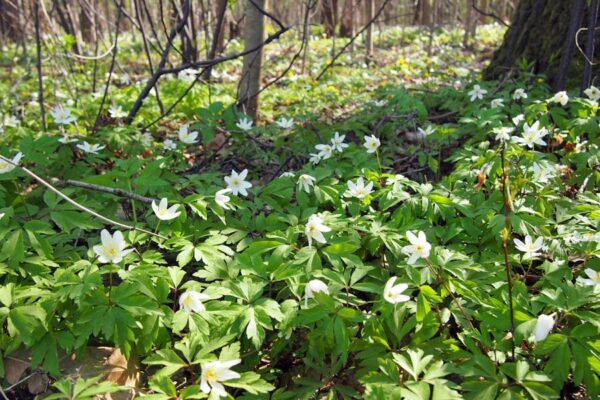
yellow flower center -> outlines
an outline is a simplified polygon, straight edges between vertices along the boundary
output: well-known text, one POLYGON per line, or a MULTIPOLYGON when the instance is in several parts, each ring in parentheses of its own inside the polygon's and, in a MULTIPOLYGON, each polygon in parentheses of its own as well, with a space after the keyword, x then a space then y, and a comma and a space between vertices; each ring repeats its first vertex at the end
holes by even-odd
POLYGON ((165 208, 160 208, 162 209, 158 209, 158 213, 160 216, 164 216, 168 214, 168 210, 165 208))
POLYGON ((9 165, 9 164, 3 161, 0 161, 0 169, 4 169, 8 167, 9 165))
POLYGON ((232 184, 235 186, 239 186, 241 182, 240 181, 239 179, 235 178, 232 180, 232 184))
POLYGON ((113 246, 111 246, 107 248, 107 254, 112 257, 116 256, 118 252, 117 248, 113 246))
POLYGON ((206 372, 206 377, 207 381, 212 382, 218 381, 217 380, 217 378, 215 370, 213 368, 209 368, 206 372))
POLYGON ((594 280, 600 282, 600 272, 599 270, 596 274, 596 276, 594 280))

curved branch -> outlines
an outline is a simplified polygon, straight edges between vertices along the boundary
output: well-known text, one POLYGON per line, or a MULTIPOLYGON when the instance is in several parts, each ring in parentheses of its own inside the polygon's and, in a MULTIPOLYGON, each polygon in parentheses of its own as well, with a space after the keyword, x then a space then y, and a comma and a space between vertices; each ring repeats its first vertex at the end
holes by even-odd
POLYGON ((113 220, 98 213, 79 203, 63 193, 48 182, 27 168, 18 164, 13 162, 12 160, 0 155, 0 160, 1 160, 23 171, 31 177, 66 201, 82 211, 83 211, 109 224, 120 227, 125 229, 138 231, 167 240, 168 238, 159 234, 140 228, 113 220))

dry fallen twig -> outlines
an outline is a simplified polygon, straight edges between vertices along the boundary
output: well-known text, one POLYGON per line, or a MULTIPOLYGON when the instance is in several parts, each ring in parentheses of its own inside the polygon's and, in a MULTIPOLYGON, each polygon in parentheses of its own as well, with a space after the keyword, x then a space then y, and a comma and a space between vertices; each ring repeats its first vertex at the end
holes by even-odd
POLYGON ((125 229, 133 230, 141 232, 167 240, 168 238, 159 234, 141 228, 126 224, 113 220, 98 213, 79 203, 63 193, 48 182, 36 174, 25 167, 12 162, 13 161, 1 155, 0 156, 0 160, 4 161, 20 169, 46 187, 57 195, 76 207, 81 210, 109 224, 121 227, 125 229))

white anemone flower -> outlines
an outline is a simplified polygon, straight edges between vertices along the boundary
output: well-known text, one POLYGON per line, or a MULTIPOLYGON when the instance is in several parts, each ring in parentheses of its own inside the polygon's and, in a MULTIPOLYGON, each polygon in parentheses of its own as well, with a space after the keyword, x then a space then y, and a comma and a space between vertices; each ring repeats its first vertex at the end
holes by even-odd
POLYGON ((432 247, 430 243, 428 243, 425 233, 423 231, 419 231, 417 236, 410 231, 406 234, 410 245, 402 247, 402 252, 407 255, 409 255, 408 264, 412 265, 420 258, 428 258, 432 247))
POLYGON ((345 143, 344 142, 346 136, 344 135, 340 135, 339 132, 335 132, 334 136, 331 141, 331 145, 334 150, 335 151, 339 152, 343 152, 345 148, 347 148, 349 145, 345 143))
POLYGON ((590 268, 586 268, 584 271, 588 278, 583 278, 581 277, 577 280, 581 283, 587 286, 593 286, 600 285, 600 272, 596 272, 596 271, 590 268))
POLYGON ((145 132, 145 133, 141 135, 140 142, 146 147, 148 147, 152 145, 153 139, 152 135, 148 132, 145 132))
POLYGON ((419 128, 421 127, 417 128, 418 132, 422 137, 426 137, 429 136, 435 132, 436 130, 432 125, 428 125, 425 129, 419 128))
POLYGON ((309 245, 310 247, 312 244, 312 239, 320 243, 327 243, 323 233, 330 232, 332 229, 323 224, 323 219, 319 216, 313 213, 309 218, 305 228, 305 233, 308 239, 309 245))
POLYGON ((525 117, 524 114, 518 114, 518 115, 514 117, 511 119, 514 125, 517 126, 522 122, 525 121, 525 117))
POLYGON ((0 174, 6 173, 10 172, 16 168, 16 165, 18 165, 23 155, 20 151, 11 159, 12 163, 10 163, 2 159, 0 159, 0 174))
POLYGON ((280 178, 291 178, 295 177, 295 172, 291 171, 285 171, 287 172, 283 172, 280 176, 280 178))
POLYGON ((587 97, 594 101, 598 101, 600 98, 600 90, 594 86, 591 86, 585 90, 584 93, 587 97))
POLYGON ((502 108, 504 105, 504 99, 500 98, 496 98, 498 99, 493 99, 491 102, 491 107, 494 108, 502 108))
POLYGON ((544 128, 539 128, 539 121, 536 121, 533 125, 529 126, 526 122, 523 127, 523 132, 521 137, 516 136, 512 138, 516 143, 520 144, 529 148, 534 148, 535 145, 546 145, 546 142, 541 139, 549 132, 544 128))
POLYGON ((8 116, 4 122, 3 122, 6 127, 13 127, 13 128, 17 127, 20 123, 19 119, 15 116, 13 115, 8 116))
POLYGON ((77 144, 76 147, 88 154, 98 154, 98 152, 106 147, 105 145, 93 144, 91 144, 86 141, 85 141, 81 144, 77 144))
POLYGON ((223 362, 221 361, 216 361, 205 363, 201 365, 201 381, 200 388, 203 393, 213 393, 219 397, 227 397, 228 395, 226 390, 221 382, 233 379, 237 379, 241 377, 240 374, 230 369, 232 367, 241 363, 240 359, 231 360, 223 362))
POLYGON ((227 193, 231 193, 231 189, 225 188, 227 189, 222 189, 216 192, 215 197, 215 201, 220 207, 224 209, 228 210, 231 208, 227 205, 230 201, 230 196, 227 196, 227 193))
POLYGON ((512 98, 515 100, 519 100, 528 98, 528 96, 524 89, 522 88, 517 88, 513 93, 512 98))
POLYGON ((373 182, 369 182, 365 185, 363 177, 359 177, 356 183, 349 180, 347 183, 348 189, 345 194, 348 196, 355 197, 359 199, 363 199, 372 193, 373 182))
POLYGON ((495 140, 501 142, 506 142, 510 140, 510 134, 514 129, 515 128, 505 127, 497 127, 492 130, 495 135, 495 140))
POLYGON ((388 186, 394 185, 395 184, 406 178, 404 175, 400 174, 395 174, 394 176, 388 177, 385 183, 388 186))
POLYGON ((297 182, 301 189, 305 191, 306 193, 310 193, 310 189, 313 187, 316 180, 317 179, 312 176, 307 174, 302 174, 299 178, 297 182))
POLYGON ((101 244, 93 246, 93 251, 97 254, 99 263, 113 263, 117 264, 122 261, 125 256, 133 251, 133 249, 126 249, 127 244, 124 239, 123 234, 119 231, 115 231, 112 236, 105 228, 101 232, 101 244))
POLYGON ((524 242, 518 239, 514 239, 514 242, 517 249, 525 254, 525 256, 532 258, 538 255, 540 250, 542 249, 543 243, 543 237, 538 237, 534 242, 530 235, 527 235, 524 242))
POLYGON ((309 161, 311 164, 316 165, 321 161, 321 156, 317 153, 310 153, 309 156, 310 156, 309 161))
POLYGON ((179 205, 174 205, 168 208, 168 202, 167 198, 162 198, 158 205, 153 201, 152 202, 151 207, 158 219, 163 220, 171 220, 177 218, 182 212, 178 211, 179 205))
POLYGON ((252 184, 245 180, 248 174, 248 170, 244 169, 240 174, 233 170, 230 176, 224 178, 227 185, 227 188, 231 190, 232 195, 237 196, 239 194, 243 196, 247 196, 248 194, 247 189, 251 188, 252 184))
POLYGON ((69 137, 69 135, 65 134, 64 134, 58 140, 60 143, 65 144, 73 143, 78 141, 78 139, 69 137))
POLYGON ((187 313, 200 313, 205 311, 206 309, 203 303, 203 301, 210 299, 210 296, 206 295, 206 294, 191 290, 189 290, 180 295, 179 300, 179 307, 187 313))
POLYGON ((328 295, 329 294, 329 290, 327 284, 321 280, 317 279, 313 279, 308 282, 305 288, 305 298, 310 299, 310 298, 314 298, 314 294, 317 293, 323 293, 328 295))
POLYGON ((533 163, 533 181, 539 184, 543 184, 548 183, 549 179, 553 176, 552 175, 548 167, 541 165, 537 163, 533 163))
POLYGON ((277 126, 282 129, 291 129, 294 125, 294 120, 293 118, 289 118, 281 117, 276 123, 277 126))
POLYGON ((548 315, 542 314, 538 316, 535 327, 534 332, 535 341, 537 342, 542 341, 546 339, 553 328, 555 323, 554 314, 548 315))
POLYGON ((177 146, 175 142, 173 140, 169 139, 165 139, 163 143, 163 146, 165 150, 175 150, 177 146))
POLYGON ((248 131, 252 129, 253 123, 253 121, 249 118, 241 118, 236 124, 236 126, 240 129, 244 131, 248 131))
POLYGON ((127 113, 124 111, 123 110, 121 106, 120 105, 118 106, 111 106, 108 111, 109 111, 110 116, 115 119, 119 119, 123 118, 127 116, 127 113))
POLYGON ((178 133, 178 137, 181 142, 185 144, 193 144, 198 142, 197 137, 198 139, 198 132, 195 131, 189 132, 189 128, 188 125, 184 125, 179 128, 178 133))
POLYGON ((470 101, 472 102, 476 100, 482 100, 487 93, 487 90, 483 89, 479 84, 477 84, 473 86, 472 90, 468 92, 469 98, 470 96, 470 101))
POLYGON ((320 152, 318 154, 321 160, 327 159, 331 157, 333 153, 333 148, 331 145, 327 144, 319 144, 314 147, 320 152))
POLYGON ((393 285, 398 277, 394 276, 389 279, 384 287, 383 296, 386 301, 392 304, 402 303, 410 300, 410 296, 402 294, 408 287, 408 285, 403 283, 397 285, 393 285))
POLYGON ((74 122, 76 118, 72 114, 71 109, 65 108, 60 105, 58 105, 51 110, 50 113, 54 120, 56 124, 68 125, 74 122))
POLYGON ((564 106, 568 103, 569 99, 568 95, 567 95, 566 91, 562 91, 558 92, 551 98, 547 101, 561 104, 559 105, 564 106))
POLYGON ((367 150, 367 153, 375 153, 379 147, 380 147, 381 143, 379 139, 373 135, 365 137, 365 141, 363 145, 367 150))

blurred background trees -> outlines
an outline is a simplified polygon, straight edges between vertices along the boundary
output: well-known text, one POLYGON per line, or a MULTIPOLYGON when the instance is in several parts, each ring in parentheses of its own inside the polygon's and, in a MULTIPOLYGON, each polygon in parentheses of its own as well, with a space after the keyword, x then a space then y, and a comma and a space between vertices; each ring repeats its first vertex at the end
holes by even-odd
MULTIPOLYGON (((244 70, 239 80, 238 95, 239 107, 250 115, 255 115, 258 105, 257 97, 262 85, 261 69, 269 66, 262 61, 262 46, 274 41, 283 34, 297 33, 303 41, 303 51, 310 47, 310 40, 320 36, 333 37, 332 60, 350 39, 360 38, 365 47, 364 59, 367 64, 372 60, 378 31, 387 26, 421 25, 433 32, 437 27, 460 26, 464 28, 463 47, 470 48, 479 24, 495 22, 509 26, 504 43, 496 53, 485 73, 485 77, 495 78, 525 66, 533 72, 545 74, 556 89, 564 89, 569 76, 580 77, 587 66, 587 85, 592 80, 590 63, 584 61, 593 57, 598 0, 322 0, 20 0, 0 0, 0 47, 11 41, 18 43, 17 51, 30 57, 33 49, 28 49, 35 38, 35 12, 39 23, 42 58, 52 50, 69 56, 71 62, 77 62, 77 56, 87 59, 98 59, 112 52, 115 33, 138 37, 143 45, 139 55, 147 60, 148 76, 156 74, 157 81, 164 75, 189 69, 199 70, 199 81, 210 79, 212 68, 228 50, 230 43, 243 42, 246 50, 237 56, 244 59, 244 70), (184 15, 184 9, 189 1, 189 15, 184 15)), ((293 62, 302 62, 302 55, 293 57, 293 62)), ((353 51, 355 40, 351 40, 348 48, 353 51)))

